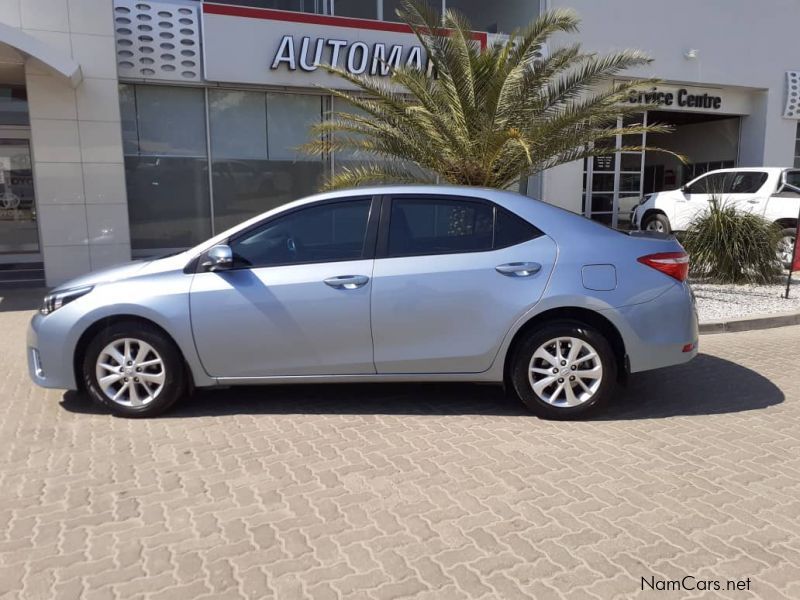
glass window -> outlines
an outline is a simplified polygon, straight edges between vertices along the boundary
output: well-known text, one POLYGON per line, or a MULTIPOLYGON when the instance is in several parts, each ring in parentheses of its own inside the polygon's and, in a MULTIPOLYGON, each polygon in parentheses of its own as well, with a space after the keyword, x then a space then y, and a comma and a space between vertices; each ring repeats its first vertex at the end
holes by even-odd
POLYGON ((205 126, 204 92, 200 89, 141 85, 122 85, 120 89, 126 177, 132 250, 138 255, 152 254, 170 249, 186 248, 197 244, 211 235, 211 218, 205 126))
POLYGON ((378 3, 384 0, 335 0, 334 7, 334 15, 340 16, 369 19, 378 19, 378 14, 377 9, 378 3))
POLYGON ((175 157, 125 156, 125 166, 131 241, 132 249, 140 251, 161 251, 191 247, 210 237, 211 228, 207 162, 206 158, 175 157))
POLYGON ((785 182, 796 187, 800 187, 800 171, 787 171, 785 175, 785 182))
POLYGON ((211 147, 212 158, 259 159, 267 159, 267 126, 266 95, 261 92, 218 90, 209 90, 209 112, 211 147))
POLYGON ((522 243, 538 237, 542 234, 535 226, 521 218, 499 207, 496 209, 494 243, 494 248, 502 248, 522 243))
POLYGON ((330 14, 329 8, 334 0, 214 0, 215 2, 224 4, 251 7, 272 9, 301 12, 305 12, 323 14, 330 14))
POLYGON ((739 194, 756 193, 766 181, 767 177, 767 172, 748 171, 742 172, 727 173, 725 191, 727 193, 739 194))
POLYGON ((466 200, 429 198, 397 198, 392 201, 391 218, 388 243, 388 255, 393 256, 401 256, 482 251, 491 249, 493 240, 493 208, 488 204, 466 200))
POLYGON ((210 124, 214 202, 214 222, 216 231, 222 231, 260 213, 315 192, 318 188, 326 167, 322 159, 301 154, 296 147, 309 140, 309 125, 321 121, 323 96, 214 90, 209 92, 209 120, 210 124))
POLYGON ((715 173, 702 177, 686 187, 686 193, 691 194, 705 194, 724 193, 724 185, 725 173, 715 173))
POLYGON ((198 88, 141 85, 136 87, 136 107, 139 142, 139 154, 146 155, 206 156, 205 107, 203 90, 198 88))
POLYGON ((0 125, 29 125, 28 101, 25 88, 20 86, 0 86, 0 125))
POLYGON ((235 265, 243 267, 260 267, 302 263, 310 263, 355 260, 365 256, 366 232, 371 200, 367 198, 314 206, 293 212, 283 217, 279 217, 231 242, 235 265))

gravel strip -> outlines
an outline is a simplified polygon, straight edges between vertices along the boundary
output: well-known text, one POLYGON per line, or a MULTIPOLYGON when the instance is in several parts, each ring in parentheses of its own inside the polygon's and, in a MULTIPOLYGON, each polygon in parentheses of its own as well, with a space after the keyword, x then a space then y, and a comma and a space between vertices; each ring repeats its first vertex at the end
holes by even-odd
POLYGON ((690 282, 696 296, 700 323, 734 320, 751 316, 775 313, 800 312, 800 274, 795 274, 789 299, 782 298, 785 291, 785 284, 762 285, 739 285, 700 283, 690 282))

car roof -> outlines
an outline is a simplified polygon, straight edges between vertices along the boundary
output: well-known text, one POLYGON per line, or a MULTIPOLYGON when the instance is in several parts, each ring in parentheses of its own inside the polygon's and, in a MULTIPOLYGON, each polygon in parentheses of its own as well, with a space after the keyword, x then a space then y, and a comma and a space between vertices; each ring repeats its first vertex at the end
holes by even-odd
POLYGON ((696 178, 713 173, 738 172, 748 172, 757 171, 771 173, 780 173, 787 170, 792 170, 791 168, 785 167, 764 167, 755 166, 751 167, 737 167, 711 170, 697 176, 696 178))

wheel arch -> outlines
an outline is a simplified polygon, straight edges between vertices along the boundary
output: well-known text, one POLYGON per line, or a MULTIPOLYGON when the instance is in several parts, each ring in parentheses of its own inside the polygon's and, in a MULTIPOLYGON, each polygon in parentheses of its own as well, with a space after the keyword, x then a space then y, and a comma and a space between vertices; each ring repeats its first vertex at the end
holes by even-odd
POLYGON ((627 375, 628 371, 626 350, 623 337, 615 325, 607 318, 598 312, 587 308, 577 307, 558 307, 544 311, 533 316, 517 330, 508 346, 505 356, 503 373, 504 381, 508 381, 511 364, 516 348, 528 333, 547 323, 559 320, 568 320, 580 322, 597 330, 607 339, 612 348, 617 364, 618 379, 624 379, 627 375))
POLYGON ((87 349, 93 338, 105 328, 121 322, 127 322, 143 324, 156 328, 166 337, 170 340, 179 354, 184 367, 185 380, 191 392, 194 387, 194 375, 179 344, 169 332, 153 320, 134 314, 117 314, 100 318, 88 326, 78 338, 73 355, 73 371, 75 378, 76 384, 80 389, 83 385, 82 366, 87 349))
POLYGON ((797 228, 797 218, 782 218, 775 221, 775 224, 782 228, 797 228))
POLYGON ((665 211, 659 208, 648 208, 643 214, 640 222, 643 227, 646 220, 651 217, 659 214, 664 216, 669 221, 671 226, 671 221, 665 211))

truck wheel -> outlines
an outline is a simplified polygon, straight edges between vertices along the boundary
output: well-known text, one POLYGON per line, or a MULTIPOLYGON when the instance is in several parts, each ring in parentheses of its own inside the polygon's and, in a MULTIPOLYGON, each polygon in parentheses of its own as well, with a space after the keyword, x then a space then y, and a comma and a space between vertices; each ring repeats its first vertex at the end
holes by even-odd
POLYGON ((791 268, 791 263, 793 254, 793 250, 796 242, 796 228, 784 228, 782 230, 777 255, 783 267, 787 269, 791 268))
POLYGON ((671 233, 670 223, 665 214, 657 213, 649 216, 645 219, 642 225, 642 229, 648 231, 653 231, 667 234, 671 233))

